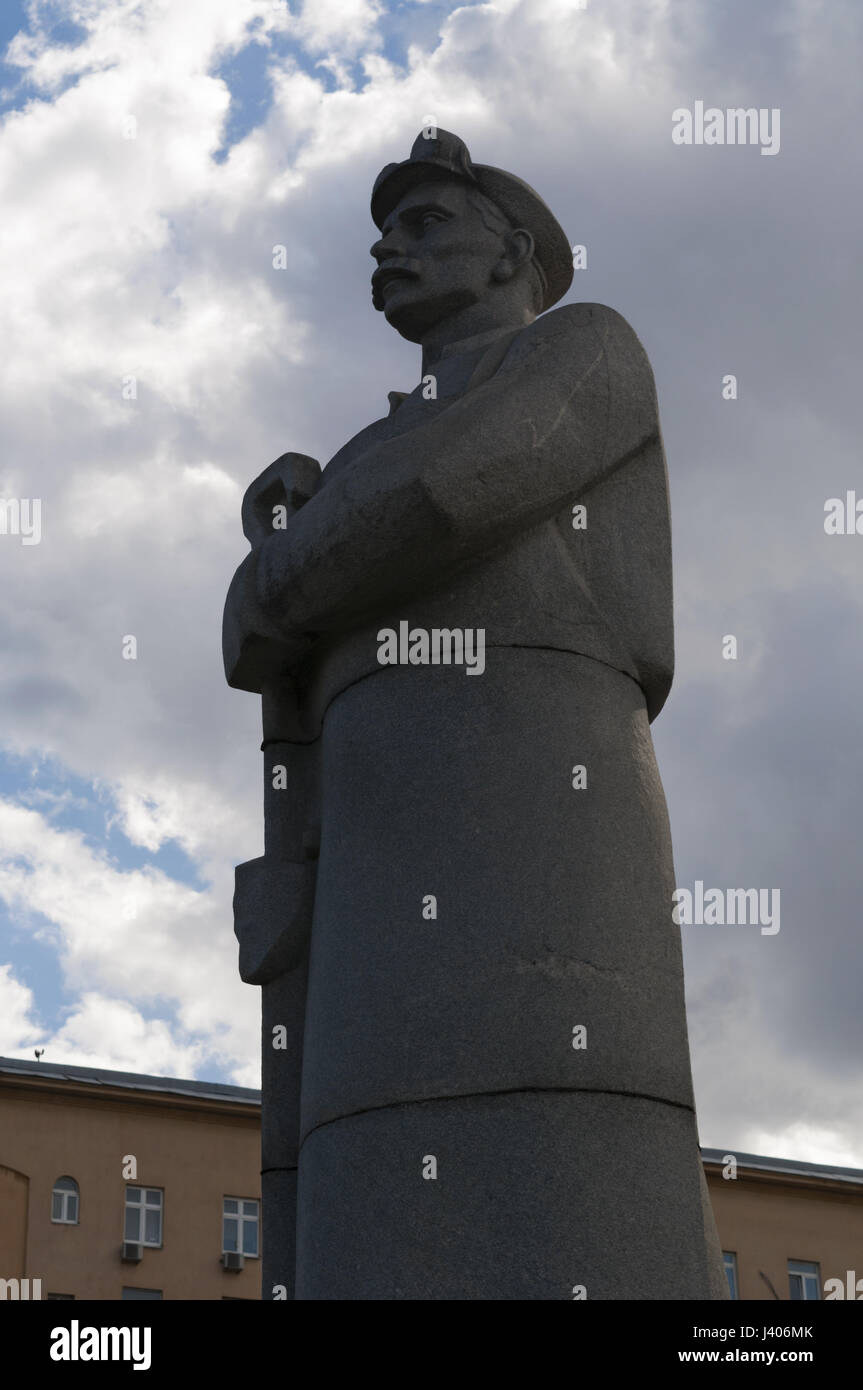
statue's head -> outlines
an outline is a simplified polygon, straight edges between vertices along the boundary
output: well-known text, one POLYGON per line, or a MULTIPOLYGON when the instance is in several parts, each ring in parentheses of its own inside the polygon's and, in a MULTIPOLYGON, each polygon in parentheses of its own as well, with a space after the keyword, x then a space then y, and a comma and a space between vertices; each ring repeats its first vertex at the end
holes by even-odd
POLYGON ((377 178, 372 195, 372 215, 382 235, 370 250, 378 264, 372 278, 373 303, 404 338, 420 343, 430 331, 476 304, 490 304, 500 322, 527 323, 565 294, 572 277, 571 250, 561 228, 535 191, 514 176, 488 166, 473 165, 463 141, 439 129, 432 138, 420 134, 407 161, 387 166, 377 178))

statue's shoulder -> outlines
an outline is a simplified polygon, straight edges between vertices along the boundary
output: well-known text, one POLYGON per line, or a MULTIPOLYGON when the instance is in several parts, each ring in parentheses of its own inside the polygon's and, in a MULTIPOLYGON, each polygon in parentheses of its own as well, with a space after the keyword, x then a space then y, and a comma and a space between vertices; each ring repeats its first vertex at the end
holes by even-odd
POLYGON ((547 346, 555 352, 573 352, 594 354, 604 347, 615 352, 644 353, 634 329, 616 309, 610 309, 609 304, 580 303, 576 304, 561 304, 560 309, 552 309, 521 330, 511 344, 508 364, 514 364, 536 348, 547 346))
POLYGON ((541 340, 549 337, 568 336, 575 338, 597 335, 602 342, 612 339, 622 342, 628 341, 640 346, 637 336, 628 321, 617 311, 609 306, 597 303, 581 302, 562 306, 546 312, 525 329, 520 337, 529 335, 541 340))
MULTIPOLYGON (((531 389, 557 392, 562 402, 571 398, 573 383, 591 383, 610 406, 618 425, 638 419, 639 438, 657 430, 658 412, 656 385, 649 357, 631 325, 619 312, 604 304, 574 303, 551 310, 520 331, 510 345, 500 369, 501 374, 509 373, 514 389, 521 373, 531 389)), ((585 397, 583 391, 580 400, 583 411, 585 397)))
POLYGON ((617 388, 631 392, 644 390, 650 396, 655 390, 654 376, 646 350, 630 323, 616 310, 607 305, 592 303, 568 304, 543 315, 526 331, 537 330, 541 336, 534 339, 535 343, 546 342, 556 351, 567 351, 582 363, 595 358, 598 352, 603 353, 610 378, 617 388))

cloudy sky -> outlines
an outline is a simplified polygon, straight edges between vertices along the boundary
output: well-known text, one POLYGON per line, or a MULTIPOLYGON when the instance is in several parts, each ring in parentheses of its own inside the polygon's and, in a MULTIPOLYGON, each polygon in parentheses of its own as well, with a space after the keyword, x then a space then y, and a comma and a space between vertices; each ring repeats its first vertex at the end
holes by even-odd
POLYGON ((781 890, 781 928, 684 926, 688 1008, 702 1143, 712 1146, 863 1167, 863 1026, 860 931, 863 770, 863 536, 825 534, 824 502, 863 487, 859 439, 860 4, 851 0, 501 0, 491 4, 366 0, 34 0, 5 3, 0 21, 2 337, 0 499, 41 499, 41 540, 0 534, 0 1054, 48 1060, 258 1084, 258 991, 238 981, 231 912, 234 864, 262 853, 258 699, 225 686, 219 645, 226 585, 246 551, 238 514, 244 487, 289 448, 326 461, 356 430, 386 411, 386 391, 416 384, 418 357, 371 309, 368 194, 381 165, 404 157, 427 116, 465 137, 476 160, 512 169, 539 188, 587 259, 566 299, 610 303, 634 325, 654 364, 672 486, 678 677, 653 734, 670 805, 678 884, 781 890), (695 105, 780 110, 780 147, 674 144, 671 113, 695 105), (737 400, 722 399, 725 375, 737 377, 737 400), (722 659, 726 635, 737 637, 737 660, 722 659), (122 658, 127 635, 137 638, 137 660, 122 658), (273 269, 273 246, 286 247, 286 268, 273 269))

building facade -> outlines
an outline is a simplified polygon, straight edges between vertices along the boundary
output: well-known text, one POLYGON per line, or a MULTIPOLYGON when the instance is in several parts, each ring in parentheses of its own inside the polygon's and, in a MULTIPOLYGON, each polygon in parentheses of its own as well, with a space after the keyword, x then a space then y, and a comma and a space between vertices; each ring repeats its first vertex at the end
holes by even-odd
MULTIPOLYGON (((233 1086, 0 1058, 0 1298, 127 1299, 260 1299, 260 1092, 233 1086)), ((863 1171, 705 1149, 702 1155, 733 1298, 748 1300, 863 1299, 863 1171)))
POLYGON ((260 1092, 229 1086, 0 1058, 0 1279, 23 1279, 41 1282, 41 1297, 89 1299, 260 1299, 260 1092))
POLYGON ((745 1300, 798 1300, 852 1298, 863 1301, 863 1171, 703 1148, 702 1155, 732 1296, 745 1300))

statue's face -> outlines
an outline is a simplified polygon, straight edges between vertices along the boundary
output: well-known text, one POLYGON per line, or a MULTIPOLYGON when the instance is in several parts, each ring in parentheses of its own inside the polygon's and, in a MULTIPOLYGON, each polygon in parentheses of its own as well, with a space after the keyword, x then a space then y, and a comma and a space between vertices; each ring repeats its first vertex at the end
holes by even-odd
POLYGON ((387 217, 379 239, 370 250, 379 265, 372 277, 373 303, 382 309, 388 322, 406 339, 419 343, 428 331, 455 313, 493 293, 492 272, 504 253, 502 233, 487 229, 478 210, 470 202, 467 188, 455 181, 443 179, 420 184, 406 194, 387 217))

